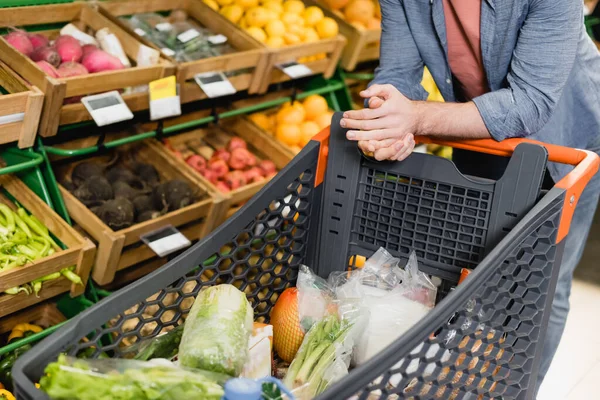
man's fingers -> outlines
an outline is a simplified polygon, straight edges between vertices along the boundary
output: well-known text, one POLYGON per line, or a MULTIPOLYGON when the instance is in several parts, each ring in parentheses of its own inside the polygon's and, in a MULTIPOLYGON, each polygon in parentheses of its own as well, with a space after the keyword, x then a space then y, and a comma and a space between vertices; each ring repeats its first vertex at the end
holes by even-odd
POLYGON ((368 103, 369 108, 377 108, 384 104, 385 101, 382 98, 378 97, 370 97, 368 103))
POLYGON ((388 147, 384 148, 374 151, 374 158, 379 161, 392 159, 396 153, 396 151, 393 146, 388 147))
POLYGON ((391 95, 395 89, 392 85, 386 84, 383 85, 375 84, 364 90, 360 92, 360 97, 367 98, 375 96, 381 97, 382 99, 387 100, 391 95))
POLYGON ((389 128, 391 124, 389 118, 383 117, 382 118, 372 119, 358 119, 342 118, 340 122, 340 126, 344 128, 364 131, 368 131, 389 128))
POLYGON ((407 139, 401 142, 401 146, 396 144, 396 153, 394 159, 398 161, 401 161, 407 158, 411 154, 414 149, 415 144, 413 135, 411 134, 407 139))
POLYGON ((376 108, 368 108, 364 109, 356 110, 345 111, 343 115, 343 119, 362 120, 368 120, 380 118, 386 114, 386 109, 382 107, 376 108))
POLYGON ((386 139, 392 138, 395 134, 387 129, 376 129, 378 130, 362 131, 351 130, 347 132, 346 136, 348 140, 359 141, 381 140, 386 139))
POLYGON ((367 142, 365 146, 371 151, 373 152, 380 149, 393 146, 395 143, 400 141, 400 139, 396 138, 388 138, 390 139, 376 140, 371 140, 367 142))

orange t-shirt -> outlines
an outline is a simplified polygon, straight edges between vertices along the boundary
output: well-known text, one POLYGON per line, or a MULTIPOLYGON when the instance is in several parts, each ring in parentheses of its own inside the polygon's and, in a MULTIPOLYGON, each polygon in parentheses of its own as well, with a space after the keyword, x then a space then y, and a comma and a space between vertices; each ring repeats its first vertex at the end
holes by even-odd
POLYGON ((489 91, 485 71, 483 66, 480 39, 481 7, 481 0, 443 0, 444 12, 446 25, 448 56, 451 71, 459 85, 456 96, 465 100, 470 100, 489 91))

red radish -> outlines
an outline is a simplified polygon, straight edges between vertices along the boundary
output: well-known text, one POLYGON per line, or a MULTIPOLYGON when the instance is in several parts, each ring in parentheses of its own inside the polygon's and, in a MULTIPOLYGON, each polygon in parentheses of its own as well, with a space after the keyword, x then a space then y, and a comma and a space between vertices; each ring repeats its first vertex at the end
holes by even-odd
POLYGON ((46 61, 55 67, 59 66, 61 62, 61 57, 55 49, 48 47, 39 47, 31 54, 31 59, 34 61, 46 61))
POLYGON ((226 162, 222 160, 218 159, 213 161, 215 162, 210 162, 208 168, 216 173, 218 178, 221 178, 225 176, 229 171, 229 169, 226 162))
POLYGON ((83 58, 95 51, 99 50, 97 46, 92 44, 87 44, 83 46, 82 47, 82 58, 83 58))
POLYGON ((37 61, 36 63, 40 69, 41 69, 48 75, 53 78, 59 78, 59 76, 58 72, 55 67, 47 62, 48 61, 37 61))
POLYGON ((258 167, 262 170, 264 176, 267 176, 275 172, 276 172, 276 165, 270 160, 263 160, 259 163, 258 167))
POLYGON ((69 35, 61 35, 55 40, 54 46, 59 54, 61 58, 62 62, 79 62, 82 57, 82 50, 81 46, 77 40, 73 37, 69 35))
POLYGON ((214 184, 216 184, 218 181, 218 177, 215 171, 208 169, 204 171, 203 176, 209 181, 214 184))
POLYGON ((49 40, 46 36, 39 34, 31 34, 27 36, 31 42, 33 46, 34 50, 36 50, 41 47, 47 47, 49 44, 49 40))
POLYGON ((231 171, 225 175, 225 181, 229 186, 232 190, 233 190, 237 189, 247 184, 243 171, 235 170, 236 171, 231 171))
POLYGON ((217 149, 213 154, 212 158, 216 158, 224 160, 226 162, 228 162, 230 158, 230 154, 227 150, 223 149, 217 149))
POLYGON ((116 57, 102 50, 99 50, 88 53, 81 63, 87 68, 90 73, 123 69, 124 67, 120 60, 116 57))
POLYGON ((238 137, 233 137, 229 142, 227 145, 227 150, 231 152, 232 151, 238 148, 242 148, 246 149, 248 147, 247 146, 246 142, 242 139, 238 137))
POLYGON ((186 163, 196 170, 196 171, 200 171, 206 168, 206 160, 202 157, 199 155, 195 154, 190 156, 186 159, 186 163))
POLYGON ((264 177, 261 170, 257 167, 253 167, 246 171, 244 171, 244 176, 246 180, 248 183, 252 183, 260 181, 264 179, 264 177))
POLYGON ((58 69, 58 74, 60 78, 64 78, 76 76, 87 75, 88 73, 87 69, 81 64, 76 62, 67 62, 60 65, 58 69))
POLYGON ((254 164, 256 163, 256 159, 247 149, 243 148, 235 148, 231 153, 231 157, 229 161, 229 165, 232 169, 243 170, 252 163, 254 164))
POLYGON ((246 162, 247 166, 252 167, 256 166, 257 162, 256 156, 248 151, 247 159, 246 162))
POLYGON ((18 51, 23 54, 29 56, 33 53, 33 45, 27 35, 24 31, 17 30, 10 33, 3 37, 6 41, 18 51))
POLYGON ((215 185, 218 190, 224 193, 227 193, 231 191, 230 187, 223 181, 218 181, 215 185))

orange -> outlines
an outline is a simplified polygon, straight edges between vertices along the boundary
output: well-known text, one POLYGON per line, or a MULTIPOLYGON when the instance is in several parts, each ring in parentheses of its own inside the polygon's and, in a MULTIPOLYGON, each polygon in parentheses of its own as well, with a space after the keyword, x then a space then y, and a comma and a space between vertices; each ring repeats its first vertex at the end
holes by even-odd
POLYGON ((376 18, 380 20, 381 18, 381 10, 380 5, 378 1, 376 1, 374 2, 375 8, 374 14, 376 18))
POLYGON ((283 8, 286 13, 300 14, 304 11, 305 7, 303 2, 299 0, 288 0, 283 3, 283 8))
POLYGON ((346 6, 349 2, 351 0, 325 0, 325 2, 328 6, 334 10, 339 10, 346 6))
POLYGON ((272 37, 268 37, 265 43, 268 47, 276 49, 282 47, 286 44, 283 38, 279 36, 270 36, 272 37))
POLYGON ((246 32, 256 39, 258 41, 262 43, 264 43, 265 42, 267 38, 266 34, 262 29, 255 26, 251 26, 246 29, 246 32))
POLYGON ((250 114, 249 119, 262 129, 267 131, 270 130, 271 126, 271 122, 266 114, 262 113, 261 113, 250 114))
POLYGON ((301 131, 299 126, 292 124, 281 123, 277 126, 276 133, 276 138, 285 144, 290 146, 297 145, 300 141, 302 137, 301 131))
POLYGON ((317 23, 322 19, 324 18, 324 14, 323 12, 319 7, 315 6, 308 6, 310 7, 306 8, 302 14, 306 26, 313 26, 317 23))
POLYGON ((350 22, 360 22, 366 25, 372 17, 373 18, 375 14, 375 7, 374 3, 370 0, 352 0, 346 7, 344 10, 345 18, 350 22))
POLYGON ((320 132, 320 129, 318 124, 312 121, 306 121, 300 125, 301 137, 299 142, 301 146, 305 146, 311 139, 314 136, 320 132))
POLYGON ((364 23, 357 21, 355 21, 350 24, 352 25, 359 30, 365 30, 366 28, 365 24, 362 24, 364 23))
POLYGON ((272 20, 267 23, 265 27, 265 31, 269 37, 281 37, 285 34, 286 30, 285 24, 282 21, 278 20, 272 20))
POLYGON ((203 0, 203 1, 207 6, 216 11, 219 11, 219 4, 214 0, 203 0))
POLYGON ((367 29, 381 29, 381 22, 380 20, 376 18, 373 18, 368 21, 367 26, 366 24, 367 29))
POLYGON ((328 111, 327 112, 318 116, 314 121, 316 122, 320 129, 323 129, 329 126, 330 126, 332 117, 334 112, 328 111))
POLYGON ((339 28, 336 22, 332 18, 326 17, 319 21, 316 25, 316 29, 318 34, 321 39, 331 38, 336 36, 338 34, 339 28))
POLYGON ((259 4, 259 0, 234 0, 235 3, 244 9, 248 9, 253 7, 257 7, 259 4))
POLYGON ((247 10, 245 16, 246 21, 250 27, 255 27, 262 28, 269 20, 270 13, 265 8, 261 7, 254 7, 247 10))
POLYGON ((285 290, 278 298, 271 312, 270 322, 273 327, 273 346, 279 356, 286 362, 291 363, 299 348, 302 343, 304 337, 304 333, 301 326, 298 307, 298 289, 294 287, 285 290))
POLYGON ((236 4, 232 4, 224 7, 220 10, 220 13, 233 23, 238 23, 242 17, 243 13, 243 8, 236 4))
POLYGON ((319 95, 311 95, 304 100, 302 104, 304 108, 305 112, 305 118, 308 120, 313 120, 322 114, 326 113, 328 110, 328 105, 326 99, 319 95))
POLYGON ((277 114, 277 120, 278 124, 284 123, 285 124, 299 124, 303 122, 305 118, 305 112, 304 108, 301 104, 296 102, 292 105, 288 103, 279 110, 277 114))

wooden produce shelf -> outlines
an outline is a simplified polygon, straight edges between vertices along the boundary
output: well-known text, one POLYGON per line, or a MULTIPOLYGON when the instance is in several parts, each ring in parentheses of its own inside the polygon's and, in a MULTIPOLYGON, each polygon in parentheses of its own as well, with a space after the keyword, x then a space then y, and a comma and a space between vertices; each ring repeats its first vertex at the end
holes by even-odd
MULTIPOLYGON (((65 268, 75 265, 75 271, 81 278, 84 285, 76 285, 63 277, 44 283, 38 298, 33 294, 20 293, 16 295, 0 294, 0 317, 7 315, 62 293, 70 292, 73 297, 82 294, 88 279, 94 258, 96 248, 91 241, 81 236, 21 181, 16 177, 9 175, 1 175, 0 180, 0 185, 20 204, 32 215, 39 219, 58 240, 68 248, 57 252, 52 255, 11 270, 0 273, 0 292, 28 283, 36 279, 59 271, 65 268)), ((16 210, 16 205, 2 195, 1 202, 16 210)))
POLYGON ((363 62, 378 60, 380 55, 380 45, 381 29, 365 29, 357 28, 339 15, 331 10, 323 1, 317 0, 303 0, 305 4, 318 6, 323 9, 325 16, 332 18, 338 23, 340 33, 348 40, 343 50, 340 61, 340 66, 348 71, 354 71, 357 65, 363 62))
POLYGON ((0 87, 9 94, 0 95, 0 144, 10 143, 16 141, 19 148, 25 148, 33 146, 37 131, 43 104, 44 97, 42 92, 36 87, 29 84, 16 74, 9 66, 0 61, 0 87))
MULTIPOLYGON (((83 96, 143 85, 160 78, 174 74, 176 67, 161 57, 157 65, 149 66, 135 66, 139 52, 151 50, 95 9, 83 3, 70 3, 0 9, 0 27, 17 27, 29 29, 41 24, 60 24, 73 23, 80 29, 96 31, 103 28, 107 28, 118 37, 126 54, 132 63, 133 67, 115 71, 100 72, 87 75, 56 79, 48 76, 28 57, 20 53, 0 37, 0 58, 26 80, 39 88, 45 95, 39 130, 40 135, 45 137, 56 135, 59 125, 75 123, 93 119, 82 103, 64 104, 65 98, 83 96)), ((133 112, 148 109, 149 103, 148 92, 142 91, 123 95, 123 100, 133 112)), ((59 35, 59 29, 37 31, 52 39, 59 35)))
POLYGON ((0 319, 0 335, 8 334, 16 325, 24 323, 33 324, 45 329, 49 328, 67 320, 67 319, 58 309, 54 303, 49 302, 45 302, 30 307, 13 314, 0 319))
MULTIPOLYGON (((108 226, 78 199, 61 185, 58 185, 70 216, 85 233, 97 243, 98 249, 92 273, 93 280, 102 286, 113 282, 116 273, 147 260, 155 259, 159 257, 141 240, 140 236, 160 229, 170 225, 175 227, 191 241, 202 238, 214 228, 223 197, 212 187, 199 181, 193 172, 180 166, 179 160, 168 150, 154 143, 154 138, 145 141, 132 144, 132 151, 137 161, 154 165, 158 171, 162 181, 177 179, 185 180, 197 192, 199 200, 183 208, 169 212, 154 219, 135 224, 127 228, 115 231, 108 226)), ((76 163, 70 163, 56 167, 57 174, 60 178, 67 176, 76 163)), ((87 161, 92 160, 106 162, 112 155, 89 157, 87 161)), ((75 142, 84 146, 89 144, 90 138, 75 142)))
POLYGON ((259 90, 263 80, 263 76, 269 60, 269 53, 264 47, 243 32, 237 27, 232 28, 228 21, 216 13, 200 0, 122 0, 103 3, 100 10, 124 29, 146 45, 160 50, 158 46, 147 39, 140 36, 124 22, 116 18, 139 13, 171 11, 179 9, 183 10, 200 25, 215 33, 225 35, 229 44, 238 51, 228 54, 187 62, 178 62, 172 57, 166 57, 171 62, 177 65, 177 80, 180 85, 180 96, 182 104, 208 98, 194 80, 194 76, 200 73, 217 72, 240 72, 228 78, 237 91, 246 90, 250 93, 255 93, 259 90))

